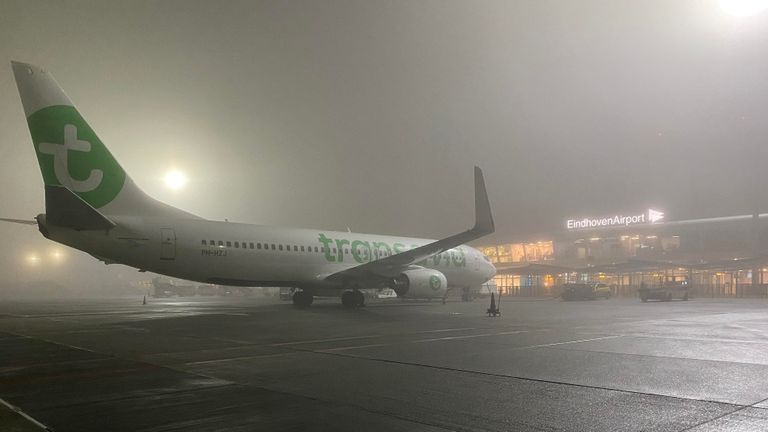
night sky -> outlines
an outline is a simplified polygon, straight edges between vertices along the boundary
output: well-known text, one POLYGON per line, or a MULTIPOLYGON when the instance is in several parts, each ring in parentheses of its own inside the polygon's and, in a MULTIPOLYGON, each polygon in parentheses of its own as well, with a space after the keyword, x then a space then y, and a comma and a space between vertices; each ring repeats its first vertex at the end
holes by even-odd
MULTIPOLYGON (((44 210, 42 183, 10 67, 11 59, 38 64, 51 71, 93 128, 131 176, 148 194, 206 218, 272 225, 294 226, 440 238, 472 225, 472 166, 483 167, 498 231, 483 243, 561 230, 567 218, 641 212, 650 207, 665 211, 669 220, 768 212, 768 177, 763 166, 768 159, 768 13, 739 18, 725 14, 715 1, 267 1, 149 1, 113 2, 4 0, 0 5, 0 211, 2 217, 30 218, 44 210), (171 167, 184 171, 190 180, 185 189, 171 192, 161 180, 171 167)), ((26 245, 45 244, 34 228, 0 225, 0 236, 14 246, 0 251, 0 267, 9 266, 26 245)))

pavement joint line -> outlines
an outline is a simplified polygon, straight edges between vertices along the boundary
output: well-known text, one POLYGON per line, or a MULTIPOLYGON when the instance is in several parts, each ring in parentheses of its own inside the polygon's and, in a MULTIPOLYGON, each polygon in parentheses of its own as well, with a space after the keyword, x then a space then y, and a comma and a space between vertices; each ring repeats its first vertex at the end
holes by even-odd
POLYGON ((21 416, 36 426, 46 431, 51 431, 51 429, 39 421, 27 414, 22 410, 14 405, 8 402, 2 398, 0 398, 0 403, 21 416))
MULTIPOLYGON (((268 386, 262 385, 239 383, 233 385, 256 388, 275 393, 298 397, 331 405, 338 407, 344 405, 353 407, 365 412, 406 421, 412 423, 418 424, 453 432, 460 430, 471 430, 469 429, 460 429, 450 428, 444 425, 415 418, 405 416, 396 412, 392 412, 379 410, 349 402, 349 399, 340 403, 336 400, 328 400, 318 396, 284 389, 274 388, 268 386)), ((295 349, 296 351, 305 352, 313 352, 308 350, 295 349)))
POLYGON ((730 412, 722 414, 711 419, 703 421, 689 427, 680 430, 679 432, 684 432, 689 431, 704 425, 718 420, 725 417, 733 415, 741 411, 751 408, 762 409, 762 408, 755 406, 768 401, 768 398, 766 398, 749 405, 743 405, 736 409, 730 412))
MULTIPOLYGON (((109 403, 134 400, 137 399, 169 395, 196 392, 203 391, 240 385, 241 384, 235 382, 226 380, 219 378, 207 377, 203 375, 196 374, 208 378, 215 379, 222 382, 221 384, 211 385, 201 387, 173 390, 162 391, 151 394, 139 394, 135 395, 119 396, 108 398, 103 398, 93 401, 80 401, 72 403, 67 403, 55 406, 56 409, 69 408, 84 405, 91 405, 101 403, 109 403)), ((167 368, 179 372, 188 373, 186 374, 194 375, 194 373, 186 371, 178 370, 171 368, 167 368)))
POLYGON ((108 354, 85 348, 58 342, 37 336, 31 336, 20 334, 7 330, 3 330, 4 333, 32 340, 37 340, 49 343, 55 345, 83 351, 103 356, 108 358, 131 361, 137 363, 150 365, 171 370, 182 373, 191 374, 206 378, 220 381, 231 384, 231 382, 217 377, 211 376, 197 372, 194 373, 163 364, 153 363, 142 360, 119 356, 114 354, 108 354))
MULTIPOLYGON (((741 409, 751 407, 740 404, 729 402, 667 395, 631 390, 584 384, 574 383, 537 378, 525 377, 505 374, 464 369, 446 366, 442 366, 372 357, 368 357, 332 351, 333 352, 296 348, 288 348, 296 351, 343 357, 352 359, 363 360, 407 366, 420 367, 431 369, 501 378, 513 379, 532 382, 599 390, 630 394, 674 399, 717 404, 727 406, 738 407, 741 409)), ((767 399, 756 402, 755 405, 768 401, 768 397, 767 399)))
POLYGON ((216 359, 200 361, 182 363, 185 365, 190 366, 205 364, 221 362, 235 361, 239 360, 256 359, 275 357, 290 355, 295 354, 294 352, 284 352, 280 353, 266 354, 259 355, 234 357, 222 359, 216 359))
POLYGON ((634 353, 629 353, 609 351, 572 348, 551 348, 557 350, 577 352, 586 352, 608 354, 626 356, 631 356, 655 358, 668 359, 674 359, 686 361, 708 362, 756 366, 768 367, 768 363, 759 363, 729 360, 723 360, 707 359, 687 357, 677 357, 665 355, 658 355, 634 353))

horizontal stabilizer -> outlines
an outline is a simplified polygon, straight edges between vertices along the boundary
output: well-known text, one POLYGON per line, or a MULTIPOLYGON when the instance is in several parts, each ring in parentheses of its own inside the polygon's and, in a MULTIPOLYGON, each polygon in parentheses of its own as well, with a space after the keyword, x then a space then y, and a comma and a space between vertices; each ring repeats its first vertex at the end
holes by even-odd
POLYGON ((66 187, 53 185, 45 185, 46 217, 47 222, 59 226, 72 228, 76 230, 106 230, 114 227, 115 223, 110 220, 79 197, 66 187))
POLYGON ((37 222, 34 220, 25 220, 6 218, 0 218, 0 221, 27 225, 37 225, 37 222))

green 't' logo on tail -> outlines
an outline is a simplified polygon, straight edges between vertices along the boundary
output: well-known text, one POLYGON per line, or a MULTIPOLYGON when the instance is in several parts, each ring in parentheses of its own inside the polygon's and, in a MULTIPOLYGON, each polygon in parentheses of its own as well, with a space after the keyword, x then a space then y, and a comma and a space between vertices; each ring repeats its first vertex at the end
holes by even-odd
POLYGON ((122 189, 126 177, 124 171, 73 106, 51 106, 40 110, 31 115, 27 119, 45 185, 61 185, 66 186, 94 208, 100 208, 112 201, 122 189))

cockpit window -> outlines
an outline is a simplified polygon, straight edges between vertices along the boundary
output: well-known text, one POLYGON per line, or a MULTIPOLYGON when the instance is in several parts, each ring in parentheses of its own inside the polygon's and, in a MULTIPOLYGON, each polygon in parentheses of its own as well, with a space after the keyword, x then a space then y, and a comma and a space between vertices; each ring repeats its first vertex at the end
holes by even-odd
POLYGON ((488 256, 484 255, 483 254, 483 258, 488 262, 491 262, 491 260, 488 256))

